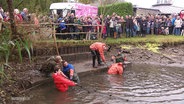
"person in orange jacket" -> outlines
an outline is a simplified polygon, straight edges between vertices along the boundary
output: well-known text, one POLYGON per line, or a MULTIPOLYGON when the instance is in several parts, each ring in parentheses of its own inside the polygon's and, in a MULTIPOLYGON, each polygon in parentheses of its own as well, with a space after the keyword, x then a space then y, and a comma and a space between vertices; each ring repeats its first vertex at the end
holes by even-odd
POLYGON ((58 90, 62 92, 66 92, 67 91, 69 86, 75 86, 78 84, 73 81, 69 80, 67 76, 62 72, 59 65, 57 65, 55 69, 57 69, 57 71, 56 72, 52 74, 52 77, 54 81, 55 85, 58 90))
POLYGON ((118 63, 113 63, 109 68, 107 73, 110 74, 117 74, 122 75, 123 73, 123 66, 122 68, 123 64, 120 62, 118 63))
POLYGON ((107 45, 104 43, 100 42, 96 42, 92 44, 91 43, 90 48, 92 56, 93 63, 93 67, 96 68, 95 63, 97 57, 98 65, 102 65, 101 62, 101 58, 102 60, 106 65, 105 55, 104 57, 104 51, 108 49, 107 45))

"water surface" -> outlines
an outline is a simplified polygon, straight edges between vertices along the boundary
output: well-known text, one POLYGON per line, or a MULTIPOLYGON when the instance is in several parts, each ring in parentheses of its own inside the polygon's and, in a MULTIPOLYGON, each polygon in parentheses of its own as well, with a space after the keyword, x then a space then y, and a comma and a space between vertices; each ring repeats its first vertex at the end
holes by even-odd
POLYGON ((70 87, 69 91, 63 93, 58 91, 54 86, 53 82, 48 82, 48 83, 33 90, 27 93, 26 97, 30 97, 31 98, 21 103, 26 104, 184 104, 184 70, 183 68, 156 66, 140 64, 136 64, 138 65, 133 65, 129 68, 124 70, 123 76, 117 75, 108 75, 106 72, 102 73, 97 73, 89 75, 85 77, 80 78, 82 87, 70 87))

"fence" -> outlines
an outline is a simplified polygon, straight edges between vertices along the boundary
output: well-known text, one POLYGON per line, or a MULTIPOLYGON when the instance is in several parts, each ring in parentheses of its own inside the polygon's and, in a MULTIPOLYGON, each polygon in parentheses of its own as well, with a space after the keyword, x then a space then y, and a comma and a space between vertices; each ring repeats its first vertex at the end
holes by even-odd
MULTIPOLYGON (((82 31, 84 30, 79 31, 75 32, 77 31, 71 32, 67 31, 63 33, 63 32, 60 33, 56 32, 56 28, 58 27, 59 23, 40 23, 39 26, 37 25, 32 24, 28 23, 24 23, 20 24, 16 24, 16 26, 20 32, 20 29, 22 29, 23 35, 26 34, 30 35, 35 41, 35 36, 37 40, 38 39, 42 40, 50 38, 54 38, 54 41, 57 52, 59 55, 58 47, 56 43, 57 38, 55 37, 59 36, 76 34, 80 35, 84 34, 86 40, 90 40, 91 38, 90 39, 91 34, 95 34, 97 37, 97 39, 101 38, 102 28, 101 30, 101 25, 88 25, 72 24, 65 24, 67 27, 74 26, 77 28, 93 27, 94 28, 95 26, 95 30, 94 32, 90 31, 82 31)), ((9 28, 10 28, 10 24, 5 22, 3 23, 4 27, 9 28)))
MULTIPOLYGON (((67 28, 68 29, 64 32, 57 32, 56 29, 58 27, 59 23, 40 23, 39 26, 33 24, 27 23, 24 23, 20 24, 16 24, 17 28, 18 28, 23 30, 23 33, 28 34, 34 35, 36 34, 35 38, 36 36, 37 38, 42 40, 50 38, 58 37, 57 39, 61 39, 63 38, 58 38, 60 37, 73 35, 73 34, 76 35, 84 35, 85 37, 84 39, 88 40, 92 39, 89 37, 93 34, 95 34, 98 39, 101 38, 102 32, 101 25, 89 25, 73 24, 65 24, 65 25, 67 28), (70 32, 69 28, 71 27, 69 26, 74 26, 78 31, 73 30, 75 31, 70 32), (95 28, 94 31, 85 30, 82 28, 90 28, 88 27, 95 28)), ((9 23, 4 23, 5 27, 9 27, 9 23)))

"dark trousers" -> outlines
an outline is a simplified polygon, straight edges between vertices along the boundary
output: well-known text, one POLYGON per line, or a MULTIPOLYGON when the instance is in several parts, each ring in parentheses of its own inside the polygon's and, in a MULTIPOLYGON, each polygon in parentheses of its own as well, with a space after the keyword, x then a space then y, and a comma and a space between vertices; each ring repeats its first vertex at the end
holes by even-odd
POLYGON ((78 75, 75 71, 74 74, 74 75, 72 80, 77 83, 79 84, 80 82, 80 80, 78 75))
POLYGON ((93 67, 95 67, 95 62, 97 57, 98 64, 101 64, 101 61, 99 52, 94 50, 91 50, 92 58, 93 63, 93 67))
POLYGON ((110 28, 110 37, 113 37, 114 35, 114 28, 110 28))

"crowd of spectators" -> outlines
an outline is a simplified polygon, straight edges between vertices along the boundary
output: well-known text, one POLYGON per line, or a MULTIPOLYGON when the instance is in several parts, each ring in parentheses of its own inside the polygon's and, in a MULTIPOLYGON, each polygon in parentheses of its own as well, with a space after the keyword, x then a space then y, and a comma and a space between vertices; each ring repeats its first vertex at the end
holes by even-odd
MULTIPOLYGON (((20 9, 14 9, 13 16, 14 14, 14 19, 16 20, 13 20, 17 23, 22 23, 23 21, 28 22, 29 18, 28 13, 28 9, 26 8, 25 7, 21 13, 19 10, 20 9)), ((5 12, 1 6, 0 9, 0 20, 5 22, 9 22, 10 20, 10 15, 8 11, 5 12)))
MULTIPOLYGON (((144 37, 151 34, 156 35, 178 35, 183 35, 184 33, 184 18, 179 16, 179 14, 175 14, 167 16, 163 15, 158 15, 136 16, 126 15, 125 17, 121 16, 120 16, 115 13, 114 14, 105 16, 101 15, 94 16, 96 17, 86 16, 76 17, 74 13, 68 13, 65 17, 57 15, 57 16, 50 15, 49 17, 51 21, 57 24, 58 24, 56 30, 57 38, 68 39, 80 39, 86 37, 86 33, 88 35, 90 39, 97 39, 97 33, 102 33, 102 38, 110 37, 115 38, 121 38, 124 33, 127 38, 131 37, 140 36, 144 37), (58 33, 65 33, 65 35, 62 35, 58 33), (53 19, 56 18, 58 19, 53 19)), ((30 15, 28 14, 28 10, 29 9, 25 8, 20 13, 18 9, 14 9, 14 17, 15 23, 21 23, 25 22, 30 21, 30 15)), ((0 9, 0 21, 8 22, 10 20, 9 16, 9 12, 4 12, 3 8, 1 6, 0 9)), ((38 25, 41 20, 37 18, 36 14, 35 13, 32 17, 35 24, 38 25)), ((2 25, 0 23, 0 30, 2 25)))
MULTIPOLYGON (((24 8, 20 13, 19 9, 14 9, 13 13, 14 17, 14 20, 15 24, 27 23, 31 23, 31 22, 35 24, 35 25, 39 25, 39 21, 35 13, 31 14, 28 13, 28 9, 26 8, 24 8)), ((10 22, 10 15, 8 11, 4 11, 2 7, 0 7, 0 31, 2 28, 3 27, 2 22, 10 22)))
MULTIPOLYGON (((65 17, 61 17, 61 15, 56 22, 59 23, 57 30, 58 33, 69 32, 67 33, 80 32, 98 32, 97 29, 98 26, 101 33, 102 31, 102 38, 110 37, 115 38, 121 38, 124 33, 128 39, 128 37, 131 37, 140 36, 144 37, 151 34, 156 35, 175 35, 179 36, 184 34, 184 18, 179 16, 179 14, 167 15, 169 16, 163 15, 154 15, 140 16, 136 16, 126 15, 125 18, 114 13, 110 16, 110 15, 103 17, 103 15, 98 16, 94 17, 86 16, 88 17, 83 17, 83 16, 79 18, 75 17, 73 13, 67 13, 69 14, 65 17), (79 26, 77 25, 68 25, 71 24, 80 24, 79 26), (85 25, 81 27, 80 25, 85 25)), ((76 36, 78 40, 80 35, 76 34, 72 34, 67 36, 70 36, 68 37, 62 37, 64 36, 61 37, 65 39, 67 38, 74 39, 76 36)), ((92 36, 94 35, 93 33, 92 36)))

